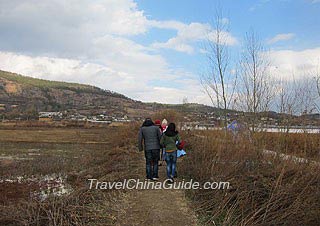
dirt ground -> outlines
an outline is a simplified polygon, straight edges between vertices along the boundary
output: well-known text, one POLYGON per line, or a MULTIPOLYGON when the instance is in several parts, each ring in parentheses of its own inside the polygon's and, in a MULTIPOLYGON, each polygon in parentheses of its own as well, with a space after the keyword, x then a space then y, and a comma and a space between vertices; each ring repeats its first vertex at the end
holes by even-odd
MULTIPOLYGON (((117 221, 116 225, 124 225, 128 226, 141 225, 182 226, 192 226, 198 225, 196 216, 184 194, 184 190, 168 190, 163 189, 159 190, 130 190, 125 200, 123 200, 124 211, 123 212, 117 221)), ((143 156, 141 154, 141 161, 139 164, 139 172, 141 176, 140 180, 144 180, 145 172, 145 164, 143 156)), ((160 181, 164 181, 166 168, 164 165, 159 167, 159 171, 160 181)))

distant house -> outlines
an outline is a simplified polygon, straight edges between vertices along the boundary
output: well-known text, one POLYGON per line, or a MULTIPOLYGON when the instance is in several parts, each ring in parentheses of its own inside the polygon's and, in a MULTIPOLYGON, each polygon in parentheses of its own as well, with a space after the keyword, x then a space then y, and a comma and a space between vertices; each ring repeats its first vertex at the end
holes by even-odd
POLYGON ((216 130, 217 128, 215 124, 209 123, 203 123, 193 122, 189 122, 187 123, 183 123, 181 126, 181 130, 216 130))
POLYGON ((60 120, 62 117, 62 113, 60 112, 39 112, 39 121, 47 121, 60 120))
POLYGON ((215 129, 216 125, 215 127, 215 124, 199 124, 195 126, 194 129, 197 130, 211 130, 215 129))
POLYGON ((39 112, 39 117, 48 117, 61 116, 62 118, 62 113, 60 112, 39 112))
POLYGON ((79 114, 80 113, 76 113, 74 114, 69 116, 68 119, 74 121, 86 121, 87 120, 87 116, 79 114))

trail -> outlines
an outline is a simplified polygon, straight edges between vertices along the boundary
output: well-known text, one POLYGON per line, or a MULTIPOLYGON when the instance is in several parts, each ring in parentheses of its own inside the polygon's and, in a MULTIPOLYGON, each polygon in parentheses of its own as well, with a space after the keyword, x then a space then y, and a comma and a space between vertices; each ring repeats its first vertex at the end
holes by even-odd
MULTIPOLYGON (((116 225, 144 225, 183 226, 193 226, 197 225, 197 218, 186 198, 183 190, 172 190, 174 189, 167 190, 163 189, 159 190, 148 190, 130 190, 126 198, 123 212, 117 221, 116 225)), ((139 166, 140 180, 144 180, 145 176, 145 161, 140 161, 139 166)), ((165 175, 166 167, 165 164, 159 167, 159 171, 160 181, 165 181, 165 175)))

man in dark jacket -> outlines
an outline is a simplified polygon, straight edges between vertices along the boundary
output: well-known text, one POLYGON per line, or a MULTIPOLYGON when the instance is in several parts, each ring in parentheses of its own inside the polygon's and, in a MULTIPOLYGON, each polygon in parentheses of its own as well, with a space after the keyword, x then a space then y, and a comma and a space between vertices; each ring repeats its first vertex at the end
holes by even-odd
POLYGON ((160 156, 160 143, 161 133, 159 127, 154 125, 154 124, 150 118, 146 118, 146 119, 143 124, 139 131, 138 140, 139 151, 143 151, 143 145, 144 147, 146 162, 146 169, 147 179, 156 180, 158 179, 158 163, 160 156))

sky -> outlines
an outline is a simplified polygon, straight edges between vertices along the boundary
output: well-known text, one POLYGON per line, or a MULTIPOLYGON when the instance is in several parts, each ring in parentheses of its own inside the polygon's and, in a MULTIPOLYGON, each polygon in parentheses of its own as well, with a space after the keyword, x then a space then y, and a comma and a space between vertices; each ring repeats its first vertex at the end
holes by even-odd
POLYGON ((186 99, 190 102, 210 105, 210 100, 203 90, 199 77, 208 70, 205 46, 208 35, 214 31, 214 21, 216 9, 219 8, 223 15, 222 21, 228 28, 225 33, 232 60, 237 61, 246 32, 253 29, 259 36, 262 43, 268 51, 271 66, 275 75, 290 80, 293 74, 298 78, 310 76, 308 72, 316 69, 320 63, 320 0, 226 0, 222 1, 206 0, 77 0, 23 0, 0 0, 0 69, 38 78, 88 84, 121 93, 133 99, 147 102, 180 103, 186 99))

